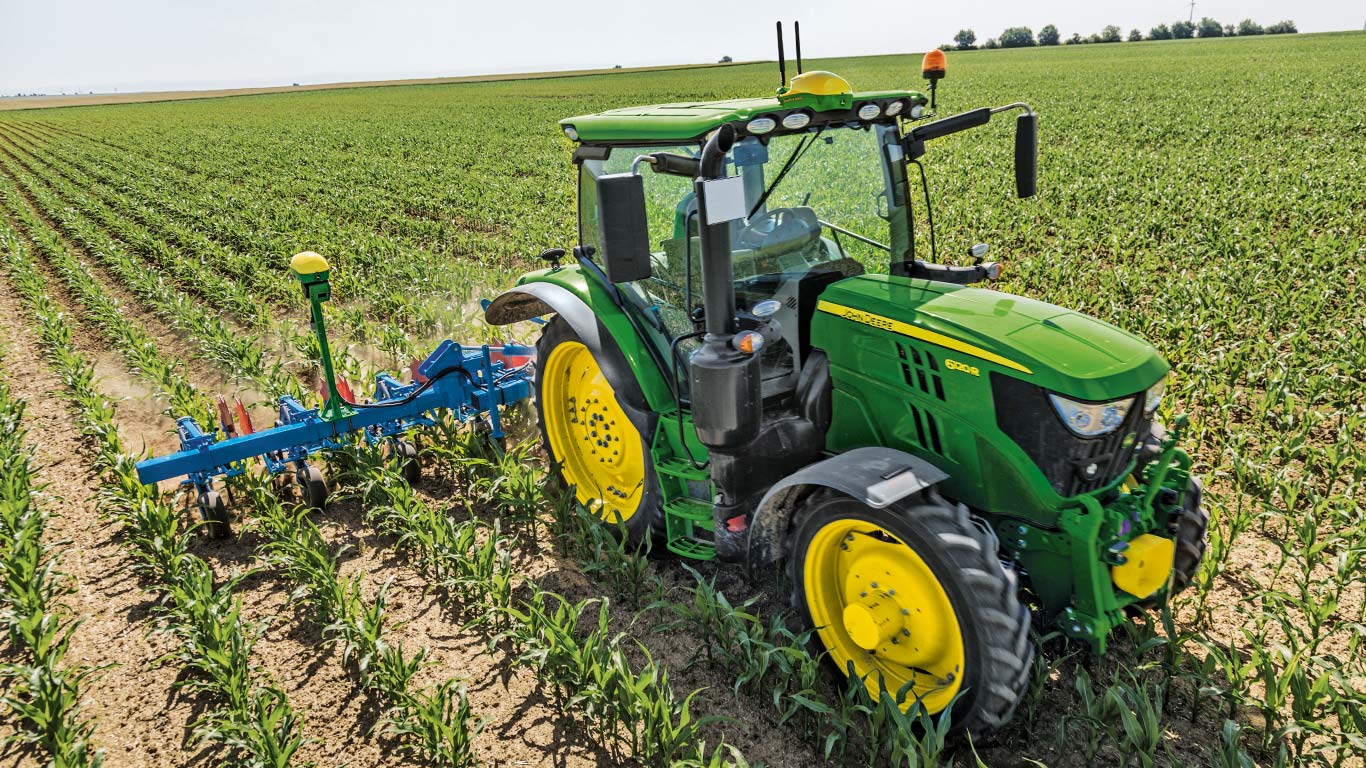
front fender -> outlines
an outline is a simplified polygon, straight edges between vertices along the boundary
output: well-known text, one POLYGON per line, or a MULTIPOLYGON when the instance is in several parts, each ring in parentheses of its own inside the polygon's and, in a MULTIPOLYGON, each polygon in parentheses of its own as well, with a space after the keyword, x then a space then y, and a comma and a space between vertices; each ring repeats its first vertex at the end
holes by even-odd
POLYGON ((506 325, 553 312, 561 316, 584 342, 603 365, 615 356, 606 351, 605 338, 611 339, 629 371, 639 384, 646 401, 635 405, 660 414, 674 409, 672 389, 649 349, 652 340, 642 338, 626 313, 602 287, 576 265, 547 269, 523 275, 518 284, 493 300, 485 310, 485 320, 492 325, 506 325))
POLYGON ((747 560, 751 570, 779 560, 785 555, 787 535, 794 513, 802 498, 815 490, 830 489, 859 500, 875 508, 881 509, 947 478, 947 473, 925 460, 897 449, 876 446, 858 448, 809 465, 778 482, 763 497, 751 518, 747 548, 747 560))

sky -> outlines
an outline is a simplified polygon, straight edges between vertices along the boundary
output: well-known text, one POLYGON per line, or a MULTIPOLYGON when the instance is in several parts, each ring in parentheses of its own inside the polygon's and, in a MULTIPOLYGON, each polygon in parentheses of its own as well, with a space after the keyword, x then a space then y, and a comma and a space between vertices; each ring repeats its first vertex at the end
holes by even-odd
MULTIPOLYGON (((0 94, 207 89, 609 67, 706 62, 728 55, 737 60, 775 59, 773 21, 802 21, 804 57, 919 52, 949 41, 959 28, 974 28, 980 42, 1009 26, 1057 26, 1063 34, 1096 32, 1108 24, 1145 31, 1158 23, 1187 18, 1190 0, 1163 0, 1126 4, 1079 0, 950 0, 938 3, 880 0, 690 1, 692 22, 685 20, 684 5, 624 0, 516 0, 363 2, 359 0, 235 0, 228 2, 189 0, 0 0, 0 94)), ((1228 24, 1249 17, 1265 25, 1288 17, 1303 32, 1363 29, 1366 13, 1362 0, 1309 0, 1293 3, 1264 0, 1196 0, 1195 18, 1208 15, 1228 24)))

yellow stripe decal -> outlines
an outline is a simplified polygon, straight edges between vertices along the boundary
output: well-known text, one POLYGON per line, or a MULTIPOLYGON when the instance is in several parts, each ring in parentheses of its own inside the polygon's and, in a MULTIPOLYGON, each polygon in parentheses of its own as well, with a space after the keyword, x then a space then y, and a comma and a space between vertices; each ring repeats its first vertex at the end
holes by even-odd
POLYGON ((1028 374, 1033 374, 1030 369, 1013 361, 965 342, 894 319, 822 300, 817 303, 819 310, 850 320, 924 341, 991 362, 1028 374))

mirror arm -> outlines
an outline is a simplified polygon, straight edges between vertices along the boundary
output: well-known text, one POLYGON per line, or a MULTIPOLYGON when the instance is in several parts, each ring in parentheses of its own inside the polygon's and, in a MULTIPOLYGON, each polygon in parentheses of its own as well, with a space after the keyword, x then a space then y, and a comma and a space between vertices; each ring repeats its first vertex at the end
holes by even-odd
POLYGON ((1015 109, 1023 109, 1026 114, 1035 114, 1032 108, 1027 102, 1015 102, 1008 104, 992 108, 988 111, 993 115, 1015 109))

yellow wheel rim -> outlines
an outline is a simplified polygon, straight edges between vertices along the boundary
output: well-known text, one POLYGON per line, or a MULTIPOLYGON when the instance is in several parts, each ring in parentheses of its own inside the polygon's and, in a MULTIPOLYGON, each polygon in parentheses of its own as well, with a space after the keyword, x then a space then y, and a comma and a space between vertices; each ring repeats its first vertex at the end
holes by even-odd
POLYGON ((645 477, 644 450, 640 435, 619 405, 614 392, 592 354, 583 343, 568 340, 554 347, 540 372, 542 405, 549 447, 566 482, 575 487, 578 501, 606 521, 629 520, 640 506, 645 477))
POLYGON ((879 675, 892 695, 911 682, 902 707, 907 709, 918 699, 929 714, 940 712, 950 703, 962 685, 965 661, 963 638, 952 603, 938 578, 914 550, 874 523, 848 518, 832 521, 817 531, 805 554, 803 581, 808 608, 820 639, 839 668, 847 671, 850 661, 875 700, 880 695, 879 675))

